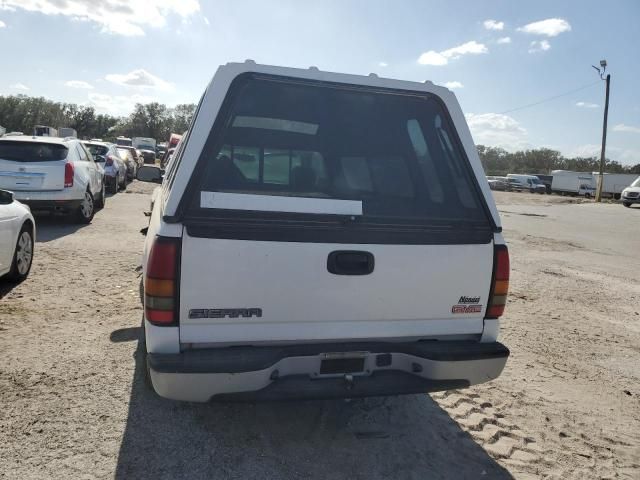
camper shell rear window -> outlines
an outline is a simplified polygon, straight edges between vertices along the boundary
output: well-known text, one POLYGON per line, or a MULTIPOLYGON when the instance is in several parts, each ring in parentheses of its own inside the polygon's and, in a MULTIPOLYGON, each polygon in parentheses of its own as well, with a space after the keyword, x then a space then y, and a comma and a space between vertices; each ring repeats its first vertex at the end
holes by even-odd
POLYGON ((409 92, 305 81, 258 75, 245 75, 236 79, 201 154, 188 188, 187 215, 192 218, 259 219, 277 219, 280 213, 300 221, 317 219, 318 214, 332 215, 349 210, 355 217, 351 220, 384 228, 402 225, 464 224, 491 227, 487 209, 472 171, 444 105, 438 97, 424 92, 409 92), (304 204, 314 205, 307 211, 296 208, 296 198, 305 198, 304 204), (285 205, 280 212, 264 205, 285 205), (289 200, 269 201, 270 196, 289 198, 289 200))

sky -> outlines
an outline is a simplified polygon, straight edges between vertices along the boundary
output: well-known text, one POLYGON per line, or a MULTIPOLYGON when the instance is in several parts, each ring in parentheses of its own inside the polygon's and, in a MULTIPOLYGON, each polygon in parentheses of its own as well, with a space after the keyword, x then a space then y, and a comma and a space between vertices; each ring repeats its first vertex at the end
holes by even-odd
POLYGON ((159 101, 170 106, 181 103, 196 103, 219 65, 248 59, 267 64, 298 67, 316 66, 323 70, 360 74, 374 72, 381 76, 414 81, 429 80, 452 88, 461 104, 476 143, 513 150, 543 147, 554 148, 569 156, 600 154, 605 85, 593 67, 606 58, 611 79, 607 156, 624 164, 640 164, 640 28, 640 0, 568 0, 564 1, 456 0, 269 0, 100 0, 0 0, 0 41, 3 67, 0 71, 0 95, 24 94, 94 106, 99 112, 126 116, 137 102, 159 101))

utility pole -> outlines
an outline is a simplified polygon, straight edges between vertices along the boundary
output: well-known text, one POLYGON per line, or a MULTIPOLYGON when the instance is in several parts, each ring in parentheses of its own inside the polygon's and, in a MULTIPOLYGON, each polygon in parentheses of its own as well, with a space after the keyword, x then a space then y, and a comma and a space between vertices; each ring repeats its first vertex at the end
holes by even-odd
POLYGON ((607 64, 606 60, 601 60, 600 63, 601 68, 593 66, 600 74, 601 79, 606 80, 606 86, 605 103, 603 125, 602 140, 600 161, 599 170, 599 175, 596 193, 596 202, 601 202, 601 198, 604 179, 604 173, 606 150, 607 123, 608 119, 609 96, 610 88, 610 81, 611 75, 607 74, 605 79, 603 76, 605 72, 607 64))

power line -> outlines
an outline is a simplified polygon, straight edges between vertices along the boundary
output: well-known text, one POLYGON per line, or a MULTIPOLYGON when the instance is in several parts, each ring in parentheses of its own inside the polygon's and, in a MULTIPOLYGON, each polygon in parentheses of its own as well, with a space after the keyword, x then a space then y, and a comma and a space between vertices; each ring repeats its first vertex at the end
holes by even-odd
POLYGON ((504 114, 509 113, 520 110, 528 108, 534 106, 569 95, 593 86, 597 84, 601 83, 601 81, 598 81, 591 83, 564 93, 553 96, 536 102, 511 109, 499 113, 504 114))

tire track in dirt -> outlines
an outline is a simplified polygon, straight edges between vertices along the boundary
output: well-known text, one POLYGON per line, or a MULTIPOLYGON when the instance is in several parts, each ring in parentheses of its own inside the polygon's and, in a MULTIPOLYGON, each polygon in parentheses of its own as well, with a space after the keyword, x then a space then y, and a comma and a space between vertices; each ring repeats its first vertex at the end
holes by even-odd
POLYGON ((542 439, 528 434, 506 415, 500 412, 509 409, 508 405, 495 404, 483 400, 482 396, 476 393, 457 390, 435 393, 430 396, 465 431, 497 461, 505 467, 517 478, 544 478, 573 479, 596 478, 634 478, 632 474, 633 468, 629 469, 622 468, 616 457, 616 447, 625 445, 615 439, 610 439, 610 444, 582 435, 573 436, 564 432, 570 430, 570 425, 560 428, 550 425, 542 439))
POLYGON ((510 423, 507 418, 496 410, 492 403, 483 401, 480 395, 472 392, 454 390, 432 394, 432 398, 457 422, 460 427, 468 433, 494 458, 512 469, 526 473, 538 473, 540 464, 545 462, 542 450, 534 438, 528 435, 515 425, 510 423))

